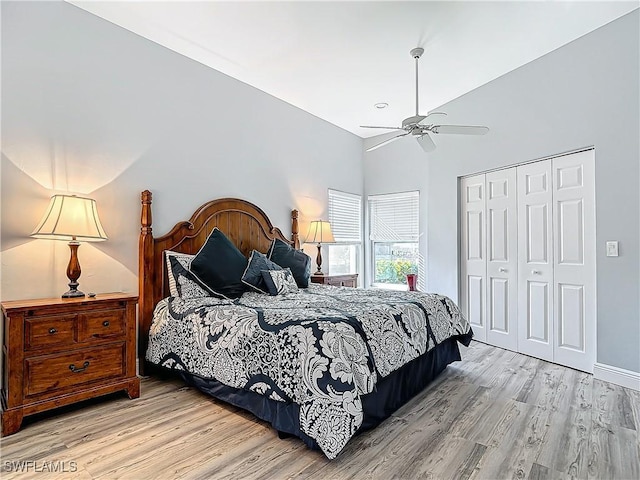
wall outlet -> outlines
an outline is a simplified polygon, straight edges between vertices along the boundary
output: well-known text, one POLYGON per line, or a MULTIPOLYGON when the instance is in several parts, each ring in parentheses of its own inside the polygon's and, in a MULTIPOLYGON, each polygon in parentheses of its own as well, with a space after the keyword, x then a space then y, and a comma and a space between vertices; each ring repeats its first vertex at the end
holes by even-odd
POLYGON ((615 257, 619 256, 618 241, 607 241, 606 244, 606 255, 610 257, 615 257))

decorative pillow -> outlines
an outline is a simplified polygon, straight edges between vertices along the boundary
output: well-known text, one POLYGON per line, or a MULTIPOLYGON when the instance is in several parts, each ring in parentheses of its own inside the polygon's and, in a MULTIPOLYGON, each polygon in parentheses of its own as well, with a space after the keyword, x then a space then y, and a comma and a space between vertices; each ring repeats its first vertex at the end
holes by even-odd
POLYGON ((246 289, 241 280, 248 260, 227 237, 216 227, 211 233, 202 247, 191 261, 191 271, 211 290, 228 298, 239 298, 246 289))
POLYGON ((252 250, 248 263, 241 280, 245 284, 262 293, 269 293, 261 272, 265 270, 281 270, 281 267, 268 259, 265 255, 255 250, 252 250))
POLYGON ((303 252, 295 249, 280 239, 274 239, 267 255, 269 259, 283 268, 289 267, 299 288, 308 288, 311 274, 311 258, 303 252))
POLYGON ((263 270, 261 273, 268 290, 269 294, 273 296, 297 292, 298 291, 298 287, 290 269, 288 267, 280 270, 263 270))
POLYGON ((189 267, 194 255, 180 253, 166 250, 165 254, 167 269, 170 295, 173 297, 180 297, 186 299, 214 296, 214 294, 191 272, 189 267))

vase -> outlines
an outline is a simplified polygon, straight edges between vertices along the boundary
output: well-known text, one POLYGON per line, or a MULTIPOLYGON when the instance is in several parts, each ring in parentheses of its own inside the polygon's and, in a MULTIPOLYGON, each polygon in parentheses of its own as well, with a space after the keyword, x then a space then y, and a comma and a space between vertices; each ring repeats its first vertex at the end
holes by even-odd
POLYGON ((416 285, 417 287, 417 274, 408 274, 406 275, 409 291, 415 291, 417 290, 416 285))

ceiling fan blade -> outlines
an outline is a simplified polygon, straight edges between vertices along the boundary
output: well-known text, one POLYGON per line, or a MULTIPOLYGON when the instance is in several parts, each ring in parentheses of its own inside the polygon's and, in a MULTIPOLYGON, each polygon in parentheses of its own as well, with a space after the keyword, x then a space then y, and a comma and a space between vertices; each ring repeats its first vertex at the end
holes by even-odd
POLYGON ((360 128, 367 128, 382 129, 401 130, 402 130, 402 127, 396 127, 378 126, 360 126, 360 128))
POLYGON ((432 132, 438 134, 453 134, 476 135, 483 135, 489 132, 489 128, 485 126, 478 126, 456 125, 434 125, 432 128, 432 132))
POLYGON ((431 138, 428 133, 424 133, 424 134, 416 138, 417 141, 422 148, 425 152, 430 152, 432 151, 437 147, 431 138))
POLYGON ((401 134, 386 140, 369 148, 365 151, 369 152, 388 144, 396 140, 409 134, 409 132, 408 132, 401 134))
POLYGON ((419 125, 432 125, 440 122, 444 120, 447 114, 443 112, 432 112, 428 114, 426 114, 428 115, 417 124, 419 125))

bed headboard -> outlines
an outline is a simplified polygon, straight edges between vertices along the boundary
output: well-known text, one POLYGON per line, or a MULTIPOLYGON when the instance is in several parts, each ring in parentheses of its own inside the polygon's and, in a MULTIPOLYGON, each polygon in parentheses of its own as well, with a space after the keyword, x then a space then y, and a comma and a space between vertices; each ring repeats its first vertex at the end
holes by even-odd
POLYGON ((148 334, 151 324, 153 311, 157 302, 168 296, 168 283, 163 253, 165 249, 185 253, 196 254, 205 241, 213 228, 217 226, 238 248, 247 257, 253 248, 265 253, 274 238, 278 238, 298 249, 300 245, 298 233, 298 210, 291 210, 291 240, 287 239, 279 228, 275 228, 264 212, 254 204, 240 199, 226 198, 211 201, 204 204, 195 211, 189 220, 178 222, 167 234, 154 238, 152 230, 152 193, 146 189, 141 195, 141 229, 139 241, 139 286, 138 353, 140 360, 140 372, 144 375, 145 365, 144 358, 148 343, 148 334))

